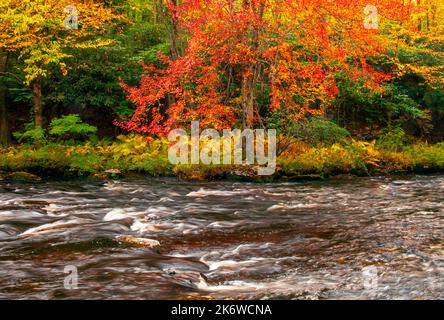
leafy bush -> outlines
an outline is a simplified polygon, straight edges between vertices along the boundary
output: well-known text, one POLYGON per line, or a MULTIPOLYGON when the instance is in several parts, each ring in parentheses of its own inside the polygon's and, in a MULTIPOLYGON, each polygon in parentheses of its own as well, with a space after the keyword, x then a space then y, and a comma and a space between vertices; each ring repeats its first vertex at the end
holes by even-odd
POLYGON ((49 133, 50 135, 55 136, 60 140, 65 141, 70 139, 77 140, 85 139, 85 138, 94 134, 97 132, 97 128, 88 124, 83 123, 79 116, 80 115, 73 114, 54 119, 51 121, 49 133))
POLYGON ((35 127, 33 123, 30 123, 26 124, 23 132, 14 132, 13 135, 19 142, 23 142, 28 144, 37 145, 43 145, 47 143, 46 135, 44 129, 40 127, 35 127))
MULTIPOLYGON (((130 135, 132 136, 119 136, 117 141, 112 142, 103 140, 94 145, 90 142, 73 145, 50 143, 39 147, 26 145, 15 147, 0 149, 0 169, 7 171, 26 171, 38 173, 59 174, 69 176, 89 176, 94 175, 103 176, 105 171, 111 169, 119 169, 122 173, 129 172, 138 172, 156 176, 165 176, 174 175, 189 179, 218 179, 241 169, 234 166, 215 165, 211 166, 199 165, 172 165, 168 159, 168 150, 169 144, 166 139, 160 139, 149 142, 142 136, 130 135)), ((305 146, 297 152, 290 152, 278 158, 278 174, 289 177, 296 177, 313 175, 326 177, 346 173, 358 175, 385 174, 399 172, 430 172, 444 169, 444 143, 433 145, 422 143, 404 147, 400 152, 383 148, 376 141, 368 142, 351 140, 347 143, 313 147, 305 146)))
POLYGON ((94 145, 90 142, 72 145, 52 143, 37 148, 24 145, 14 148, 0 149, 0 168, 9 171, 51 172, 69 176, 87 176, 102 173, 109 169, 118 169, 124 172, 140 172, 155 176, 172 174, 172 167, 168 159, 168 143, 167 139, 157 140, 149 143, 144 136, 119 136, 117 141, 111 142, 103 140, 94 145))
POLYGON ((403 129, 399 127, 389 127, 383 131, 382 135, 378 138, 378 146, 385 149, 392 151, 398 151, 403 149, 405 145, 408 141, 408 137, 403 129))
POLYGON ((281 163, 284 170, 287 175, 295 175, 318 174, 323 176, 327 176, 345 173, 351 173, 361 175, 368 175, 370 170, 378 167, 381 155, 375 146, 375 142, 353 141, 345 145, 338 144, 334 144, 330 146, 318 147, 313 147, 292 159, 281 163))
POLYGON ((336 143, 341 143, 346 141, 346 139, 350 137, 350 133, 345 129, 339 126, 335 123, 331 121, 321 118, 317 117, 313 117, 308 120, 304 120, 294 123, 290 128, 290 132, 292 136, 296 138, 306 142, 312 145, 317 145, 321 144, 326 145, 332 145, 336 143))
POLYGON ((375 141, 371 142, 356 141, 352 139, 351 143, 344 145, 335 144, 328 147, 313 147, 301 154, 296 155, 292 158, 283 158, 279 159, 279 164, 282 174, 288 176, 300 176, 313 174, 317 174, 323 176, 328 176, 345 173, 350 173, 360 175, 416 172, 418 173, 440 171, 444 169, 444 143, 433 145, 429 145, 425 143, 420 143, 406 147, 401 151, 389 150, 378 145, 375 141))

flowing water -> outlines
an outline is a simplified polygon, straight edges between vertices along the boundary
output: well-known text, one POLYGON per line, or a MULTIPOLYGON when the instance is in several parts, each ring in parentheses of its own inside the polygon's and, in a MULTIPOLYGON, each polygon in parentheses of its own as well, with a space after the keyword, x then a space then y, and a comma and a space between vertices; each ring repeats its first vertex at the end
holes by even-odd
POLYGON ((0 182, 0 298, 75 299, 232 299, 444 299, 444 176, 429 176, 361 178, 349 181, 262 184, 225 182, 203 183, 180 182, 174 179, 130 179, 117 182, 55 181, 30 184, 0 182), (138 248, 119 243, 114 239, 121 234, 161 241, 159 249, 138 248), (78 278, 78 289, 72 287, 76 269, 78 278))

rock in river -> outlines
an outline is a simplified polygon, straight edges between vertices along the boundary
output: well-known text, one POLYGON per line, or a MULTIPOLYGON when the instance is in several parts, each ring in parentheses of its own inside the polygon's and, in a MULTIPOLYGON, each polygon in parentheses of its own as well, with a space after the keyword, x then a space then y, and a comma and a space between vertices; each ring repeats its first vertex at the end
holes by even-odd
POLYGON ((108 169, 110 170, 106 170, 105 173, 110 176, 121 176, 122 174, 122 172, 118 169, 108 169))
POLYGON ((21 181, 30 182, 41 181, 41 178, 38 176, 30 173, 24 172, 14 172, 6 176, 7 181, 8 180, 15 181, 21 181))
POLYGON ((128 235, 122 235, 116 237, 116 240, 120 243, 136 247, 150 248, 154 248, 160 246, 160 242, 156 240, 149 239, 143 238, 139 238, 128 235))

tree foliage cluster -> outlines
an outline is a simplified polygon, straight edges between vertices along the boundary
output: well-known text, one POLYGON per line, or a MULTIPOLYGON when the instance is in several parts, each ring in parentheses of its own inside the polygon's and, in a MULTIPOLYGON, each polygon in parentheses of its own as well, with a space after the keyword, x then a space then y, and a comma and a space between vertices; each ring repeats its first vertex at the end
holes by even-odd
POLYGON ((426 140, 442 140, 444 135, 444 3, 439 0, 376 0, 371 3, 378 9, 378 27, 370 30, 364 26, 368 1, 360 0, 16 0, 3 0, 0 5, 0 143, 5 146, 11 141, 13 129, 21 132, 16 137, 23 140, 23 132, 36 137, 51 129, 51 119, 78 113, 82 119, 98 127, 99 134, 113 136, 123 131, 162 137, 174 128, 187 126, 191 120, 201 120, 201 127, 225 128, 229 126, 278 128, 282 134, 293 136, 313 144, 326 141, 330 144, 348 135, 368 139, 400 136, 401 132, 426 140), (66 28, 67 6, 76 8, 78 28, 66 28))

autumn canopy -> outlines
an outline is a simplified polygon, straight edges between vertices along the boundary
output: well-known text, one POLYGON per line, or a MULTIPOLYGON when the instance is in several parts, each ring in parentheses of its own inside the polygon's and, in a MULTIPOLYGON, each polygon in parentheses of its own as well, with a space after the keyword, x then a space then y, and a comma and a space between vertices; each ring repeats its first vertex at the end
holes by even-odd
POLYGON ((371 21, 367 0, 241 0, 184 0, 179 4, 171 0, 168 7, 174 23, 181 32, 176 33, 177 41, 185 39, 187 45, 184 52, 162 57, 164 67, 145 66, 146 73, 142 78, 139 86, 133 87, 123 84, 129 99, 138 107, 129 121, 117 121, 121 127, 134 132, 163 135, 173 128, 184 126, 192 120, 200 120, 202 126, 211 126, 220 129, 237 122, 246 128, 261 124, 261 117, 269 111, 279 110, 290 119, 298 119, 307 115, 323 113, 338 93, 337 77, 346 77, 358 81, 364 81, 366 87, 381 91, 380 82, 391 79, 393 68, 372 67, 371 60, 384 52, 390 40, 380 36, 380 28, 388 29, 392 25, 401 25, 408 30, 415 30, 410 18, 416 6, 396 0, 379 0, 372 3, 377 9, 377 21, 371 21), (375 28, 366 27, 365 22, 375 24, 375 28))

